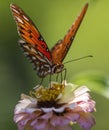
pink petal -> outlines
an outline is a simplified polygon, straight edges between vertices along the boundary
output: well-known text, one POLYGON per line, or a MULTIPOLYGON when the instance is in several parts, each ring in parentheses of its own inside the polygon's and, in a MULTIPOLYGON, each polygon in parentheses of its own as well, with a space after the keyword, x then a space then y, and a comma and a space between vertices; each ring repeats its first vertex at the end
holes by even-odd
POLYGON ((77 105, 81 107, 84 112, 93 112, 95 108, 95 101, 91 100, 87 101, 89 102, 81 102, 77 105))
POLYGON ((40 116, 40 119, 44 119, 47 120, 52 117, 53 113, 54 112, 51 112, 47 113, 43 114, 45 115, 40 116))
POLYGON ((84 102, 89 100, 90 98, 89 93, 85 93, 82 95, 76 96, 73 101, 73 102, 77 102, 84 101, 84 102))
POLYGON ((83 86, 78 88, 74 91, 75 95, 75 96, 79 96, 84 94, 89 91, 91 91, 85 86, 83 86))
POLYGON ((50 123, 54 126, 56 126, 60 124, 61 123, 60 118, 59 116, 53 115, 53 116, 50 121, 50 123))
POLYGON ((80 120, 79 118, 78 122, 82 128, 86 130, 90 130, 93 125, 95 125, 95 120, 93 116, 91 115, 93 114, 87 113, 80 113, 80 120))
POLYGON ((19 124, 16 126, 18 126, 18 130, 24 130, 24 126, 23 126, 19 124))
POLYGON ((78 120, 79 118, 79 114, 78 113, 68 112, 70 113, 65 113, 64 116, 65 117, 71 121, 74 122, 78 120))
POLYGON ((64 116, 60 116, 54 115, 53 116, 50 121, 51 124, 56 127, 57 126, 61 126, 68 125, 69 124, 71 120, 68 120, 70 119, 64 116))
POLYGON ((61 126, 57 126, 55 130, 72 130, 71 126, 69 125, 65 125, 61 126))
POLYGON ((28 119, 28 114, 24 113, 20 113, 22 114, 17 114, 14 116, 14 120, 16 123, 22 120, 24 120, 28 119))
POLYGON ((35 130, 44 130, 46 127, 48 123, 48 121, 46 120, 37 120, 35 125, 35 121, 34 123, 34 127, 32 122, 31 124, 35 130))
POLYGON ((47 123, 45 128, 43 129, 40 130, 56 130, 56 127, 52 126, 51 124, 47 123))

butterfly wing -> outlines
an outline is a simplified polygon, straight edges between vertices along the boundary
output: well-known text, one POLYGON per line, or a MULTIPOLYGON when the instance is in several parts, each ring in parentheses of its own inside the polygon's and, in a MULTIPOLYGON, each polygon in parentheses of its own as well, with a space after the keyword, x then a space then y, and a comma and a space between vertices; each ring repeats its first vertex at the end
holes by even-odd
POLYGON ((77 18, 73 25, 71 27, 68 32, 65 36, 63 40, 61 40, 52 48, 51 52, 52 58, 54 63, 62 63, 62 62, 64 59, 73 41, 75 37, 77 31, 83 19, 88 7, 88 3, 87 5, 86 3, 80 14, 77 18))
POLYGON ((19 40, 21 41, 19 42, 25 53, 31 60, 36 67, 37 70, 40 76, 41 74, 43 78, 44 75, 45 73, 45 70, 47 74, 49 70, 47 69, 49 69, 51 64, 52 64, 51 54, 47 46, 47 45, 44 40, 37 28, 35 26, 31 19, 27 16, 21 8, 14 4, 11 4, 10 7, 12 11, 12 13, 17 25, 18 32, 20 36, 23 40, 19 40), (46 66, 48 67, 45 67, 46 66))
POLYGON ((48 74, 51 73, 51 63, 44 54, 43 56, 41 52, 40 54, 40 51, 38 51, 28 43, 23 40, 20 40, 18 41, 20 45, 24 51, 24 53, 29 59, 33 65, 35 70, 37 71, 37 75, 40 77, 44 77, 48 74))

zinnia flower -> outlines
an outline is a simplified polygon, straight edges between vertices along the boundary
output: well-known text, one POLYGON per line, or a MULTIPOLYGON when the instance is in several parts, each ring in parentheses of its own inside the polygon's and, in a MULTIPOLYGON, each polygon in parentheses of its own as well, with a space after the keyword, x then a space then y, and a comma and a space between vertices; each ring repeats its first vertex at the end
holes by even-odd
POLYGON ((76 124, 77 123, 80 125, 82 129, 86 130, 90 130, 93 125, 95 124, 95 120, 92 114, 91 113, 96 110, 95 109, 95 101, 92 100, 89 94, 89 89, 85 86, 79 86, 69 83, 64 82, 63 84, 52 82, 50 86, 45 88, 43 86, 37 87, 32 92, 31 90, 30 96, 25 95, 23 94, 21 95, 21 99, 17 105, 16 104, 15 111, 14 120, 17 124, 18 126, 18 130, 72 130, 72 125, 76 124))

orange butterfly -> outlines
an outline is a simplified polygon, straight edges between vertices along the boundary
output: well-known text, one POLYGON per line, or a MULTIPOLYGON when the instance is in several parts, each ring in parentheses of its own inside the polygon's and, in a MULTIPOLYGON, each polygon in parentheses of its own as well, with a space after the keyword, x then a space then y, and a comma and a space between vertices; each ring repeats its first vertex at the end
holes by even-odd
POLYGON ((62 63, 73 41, 77 31, 83 19, 88 7, 88 3, 86 3, 80 14, 74 23, 68 31, 64 38, 61 40, 50 50, 49 49, 45 41, 40 33, 37 28, 32 21, 24 12, 21 8, 14 4, 11 4, 10 7, 12 11, 12 13, 17 25, 18 32, 22 40, 19 41, 19 43, 23 49, 26 56, 30 58, 30 59, 34 65, 34 68, 37 72, 38 76, 43 78, 44 77, 49 74, 55 74, 63 71, 64 70, 64 66, 62 63))

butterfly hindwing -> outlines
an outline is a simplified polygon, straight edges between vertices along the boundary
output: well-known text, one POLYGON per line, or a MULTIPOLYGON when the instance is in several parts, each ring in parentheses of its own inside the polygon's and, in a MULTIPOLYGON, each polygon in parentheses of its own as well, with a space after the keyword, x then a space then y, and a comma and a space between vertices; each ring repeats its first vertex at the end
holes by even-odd
POLYGON ((77 18, 76 20, 69 30, 65 36, 63 40, 61 40, 52 48, 51 53, 51 54, 53 58, 54 63, 57 62, 62 62, 64 59, 73 41, 77 31, 83 19, 88 7, 88 4, 86 4, 82 10, 80 14, 77 18))
POLYGON ((26 57, 28 57, 32 64, 33 64, 34 68, 37 72, 38 76, 43 77, 47 75, 49 72, 50 74, 50 70, 51 62, 45 57, 47 56, 45 56, 33 47, 28 43, 23 40, 19 40, 18 42, 22 48, 26 57))

